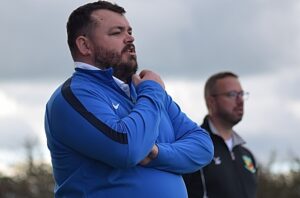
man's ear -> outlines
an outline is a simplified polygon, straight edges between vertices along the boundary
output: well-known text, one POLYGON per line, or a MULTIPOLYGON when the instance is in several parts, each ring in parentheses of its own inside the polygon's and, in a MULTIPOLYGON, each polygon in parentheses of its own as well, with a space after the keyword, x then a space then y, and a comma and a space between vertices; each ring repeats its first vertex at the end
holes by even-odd
POLYGON ((83 55, 83 56, 87 56, 91 54, 92 52, 92 46, 90 41, 87 37, 83 36, 80 36, 76 38, 76 43, 79 53, 83 55))
POLYGON ((206 99, 207 109, 208 107, 209 111, 212 111, 214 109, 215 103, 215 98, 212 96, 208 96, 206 99))

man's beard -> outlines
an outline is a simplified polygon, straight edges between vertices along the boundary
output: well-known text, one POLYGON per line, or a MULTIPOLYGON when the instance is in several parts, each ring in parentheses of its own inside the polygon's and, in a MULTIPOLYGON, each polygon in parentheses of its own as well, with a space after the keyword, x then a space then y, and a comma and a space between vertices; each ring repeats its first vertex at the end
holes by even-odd
POLYGON ((233 127, 235 125, 239 123, 242 119, 243 115, 239 116, 237 116, 237 117, 233 115, 233 114, 226 111, 224 111, 220 110, 218 114, 219 114, 219 118, 220 117, 227 123, 233 127))
POLYGON ((101 69, 106 69, 112 67, 113 69, 113 75, 119 79, 125 81, 123 82, 128 82, 128 81, 131 77, 131 76, 137 72, 138 66, 137 61, 135 56, 126 56, 126 61, 124 57, 122 61, 122 55, 125 54, 130 46, 128 45, 126 46, 125 46, 121 53, 116 52, 116 51, 104 49, 103 47, 96 47, 95 50, 95 55, 94 60, 96 65, 95 66, 99 67, 101 69))

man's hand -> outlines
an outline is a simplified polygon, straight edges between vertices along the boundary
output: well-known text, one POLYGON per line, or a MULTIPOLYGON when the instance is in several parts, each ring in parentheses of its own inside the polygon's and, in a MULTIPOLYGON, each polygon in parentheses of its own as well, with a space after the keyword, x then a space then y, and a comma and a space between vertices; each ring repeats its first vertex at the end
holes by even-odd
POLYGON ((142 82, 146 80, 152 80, 158 83, 162 86, 163 89, 165 89, 165 86, 163 81, 158 74, 155 73, 149 70, 145 70, 141 71, 139 75, 135 74, 132 76, 132 80, 135 86, 136 86, 142 82))
POLYGON ((146 158, 141 161, 140 164, 141 165, 146 165, 156 158, 158 154, 158 147, 156 145, 155 143, 151 151, 146 158))

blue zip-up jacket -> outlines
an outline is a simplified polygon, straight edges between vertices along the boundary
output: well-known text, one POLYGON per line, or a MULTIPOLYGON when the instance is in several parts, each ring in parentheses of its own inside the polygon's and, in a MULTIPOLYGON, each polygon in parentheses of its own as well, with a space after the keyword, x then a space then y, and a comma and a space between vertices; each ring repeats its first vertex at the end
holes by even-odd
POLYGON ((153 81, 145 81, 134 87, 131 83, 131 98, 126 95, 114 81, 112 75, 112 69, 104 70, 92 70, 76 69, 72 77, 56 90, 46 105, 45 126, 48 147, 51 154, 55 186, 55 198, 117 198, 122 197, 135 198, 184 198, 188 196, 181 174, 195 171, 207 164, 211 161, 213 154, 213 145, 208 133, 198 126, 187 117, 159 84, 153 81), (158 145, 159 152, 157 157, 145 166, 138 165, 150 152, 154 144, 158 145))

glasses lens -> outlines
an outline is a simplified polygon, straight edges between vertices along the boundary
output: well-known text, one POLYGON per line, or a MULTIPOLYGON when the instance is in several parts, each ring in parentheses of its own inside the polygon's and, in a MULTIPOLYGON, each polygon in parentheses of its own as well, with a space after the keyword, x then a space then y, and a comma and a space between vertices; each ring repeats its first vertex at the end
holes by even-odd
POLYGON ((249 92, 241 92, 241 97, 242 95, 243 100, 247 100, 249 97, 249 92))

